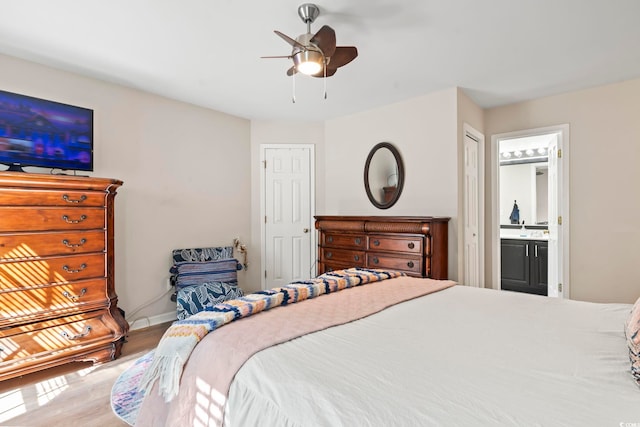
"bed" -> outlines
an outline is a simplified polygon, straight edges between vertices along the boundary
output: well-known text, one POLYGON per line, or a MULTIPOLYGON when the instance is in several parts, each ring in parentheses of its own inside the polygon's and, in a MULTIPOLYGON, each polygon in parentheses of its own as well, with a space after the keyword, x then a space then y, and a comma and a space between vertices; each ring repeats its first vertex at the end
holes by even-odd
POLYGON ((599 426, 640 425, 640 389, 631 373, 625 329, 632 308, 631 304, 598 304, 462 286, 446 281, 400 276, 330 293, 283 306, 278 306, 229 323, 207 334, 192 352, 182 374, 178 394, 168 403, 159 395, 157 381, 142 403, 135 425, 206 426, 210 425, 241 426, 506 426, 599 426), (294 338, 280 336, 272 345, 250 355, 245 362, 235 363, 234 354, 245 346, 267 335, 275 335, 305 319, 319 329, 294 338), (356 320, 341 320, 334 326, 321 324, 325 316, 315 314, 315 305, 341 313, 354 305, 355 294, 359 299, 384 301, 369 314, 355 313, 356 320), (386 297, 405 287, 430 288, 430 292, 405 298, 386 297), (218 375, 229 377, 228 389, 218 386, 218 375), (217 359, 227 361, 215 366, 217 359))

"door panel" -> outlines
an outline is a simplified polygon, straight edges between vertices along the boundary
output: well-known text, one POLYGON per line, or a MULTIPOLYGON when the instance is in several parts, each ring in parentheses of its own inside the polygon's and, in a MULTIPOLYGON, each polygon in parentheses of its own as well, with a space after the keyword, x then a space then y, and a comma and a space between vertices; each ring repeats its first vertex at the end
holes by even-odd
POLYGON ((535 260, 533 270, 533 279, 532 286, 539 288, 542 290, 547 291, 548 281, 548 247, 547 242, 536 241, 533 242, 534 248, 534 254, 535 260))
POLYGON ((501 286, 503 290, 518 290, 529 287, 530 265, 528 241, 524 240, 513 240, 503 239, 501 243, 501 286))
POLYGON ((311 175, 310 148, 266 148, 264 152, 265 168, 265 280, 264 287, 269 288, 286 285, 292 281, 311 278, 311 239, 312 219, 310 190, 311 175))
POLYGON ((464 284, 471 286, 480 287, 479 242, 479 228, 478 171, 478 142, 473 139, 468 135, 465 135, 464 144, 464 195, 465 199, 464 204, 464 284))
POLYGON ((558 160, 559 153, 558 138, 556 137, 550 144, 548 148, 548 208, 549 212, 548 223, 548 229, 549 233, 548 242, 548 279, 545 283, 548 285, 547 294, 552 297, 562 297, 562 293, 559 290, 558 284, 560 283, 562 260, 562 238, 559 227, 559 222, 561 201, 559 199, 559 183, 558 183, 561 164, 558 160))

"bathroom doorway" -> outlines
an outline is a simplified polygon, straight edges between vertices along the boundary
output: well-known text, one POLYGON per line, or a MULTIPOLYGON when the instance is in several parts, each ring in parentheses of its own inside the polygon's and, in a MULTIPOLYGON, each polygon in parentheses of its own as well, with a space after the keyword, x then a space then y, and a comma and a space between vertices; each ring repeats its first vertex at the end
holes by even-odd
POLYGON ((546 295, 553 297, 570 298, 569 270, 569 125, 551 127, 500 134, 492 136, 492 171, 493 195, 492 218, 494 234, 492 238, 492 266, 493 288, 515 290, 546 295), (516 222, 511 215, 515 209, 518 213, 516 222), (502 265, 502 253, 509 264, 502 265))

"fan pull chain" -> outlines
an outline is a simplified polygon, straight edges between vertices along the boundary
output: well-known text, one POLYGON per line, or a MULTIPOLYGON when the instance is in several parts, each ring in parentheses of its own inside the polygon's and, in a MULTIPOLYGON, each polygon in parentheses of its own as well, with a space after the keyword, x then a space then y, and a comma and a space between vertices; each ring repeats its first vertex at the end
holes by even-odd
POLYGON ((324 98, 326 101, 327 97, 327 85, 326 80, 327 82, 326 69, 326 60, 323 69, 324 67, 324 76, 323 80, 324 88, 324 98))
POLYGON ((294 71, 294 73, 292 76, 292 103, 296 104, 295 91, 295 77, 296 73, 294 71))

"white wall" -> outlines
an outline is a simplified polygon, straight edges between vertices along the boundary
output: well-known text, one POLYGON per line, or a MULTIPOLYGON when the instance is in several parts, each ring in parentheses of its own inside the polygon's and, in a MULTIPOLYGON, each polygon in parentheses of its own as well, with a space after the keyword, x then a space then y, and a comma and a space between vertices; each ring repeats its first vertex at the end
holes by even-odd
POLYGON ((327 121, 325 129, 325 183, 324 188, 325 200, 323 209, 317 209, 320 214, 328 215, 447 216, 452 218, 449 224, 449 278, 456 280, 458 262, 457 249, 458 193, 457 142, 457 90, 452 88, 399 103, 352 115, 327 121), (377 143, 386 141, 394 144, 400 152, 405 168, 405 187, 397 203, 389 209, 381 210, 373 206, 368 199, 364 187, 364 165, 369 152, 377 143))
MULTIPOLYGON (((115 262, 116 272, 115 284, 120 306, 130 315, 134 309, 163 293, 171 261, 171 249, 179 248, 231 244, 233 237, 250 238, 250 177, 247 171, 250 165, 250 122, 246 120, 128 88, 80 76, 9 57, 0 55, 0 68, 2 75, 2 89, 14 92, 94 109, 95 127, 95 159, 93 176, 116 178, 125 181, 116 198, 115 262)), ((136 316, 160 316, 175 313, 175 304, 166 295, 136 316)), ((240 284, 244 287, 245 273, 239 273, 240 284)))
MULTIPOLYGON (((628 81, 491 109, 485 111, 487 136, 497 134, 564 124, 570 124, 570 149, 568 153, 570 165, 570 255, 571 298, 585 301, 633 303, 640 295, 640 270, 638 266, 637 246, 640 239, 640 191, 636 188, 640 182, 640 121, 637 116, 640 109, 640 79, 628 81)), ((495 235, 489 220, 486 224, 490 236, 495 235)), ((487 206, 491 206, 494 195, 488 195, 487 206)), ((495 167, 488 161, 487 175, 495 167)), ((485 265, 491 266, 490 256, 485 265)))

